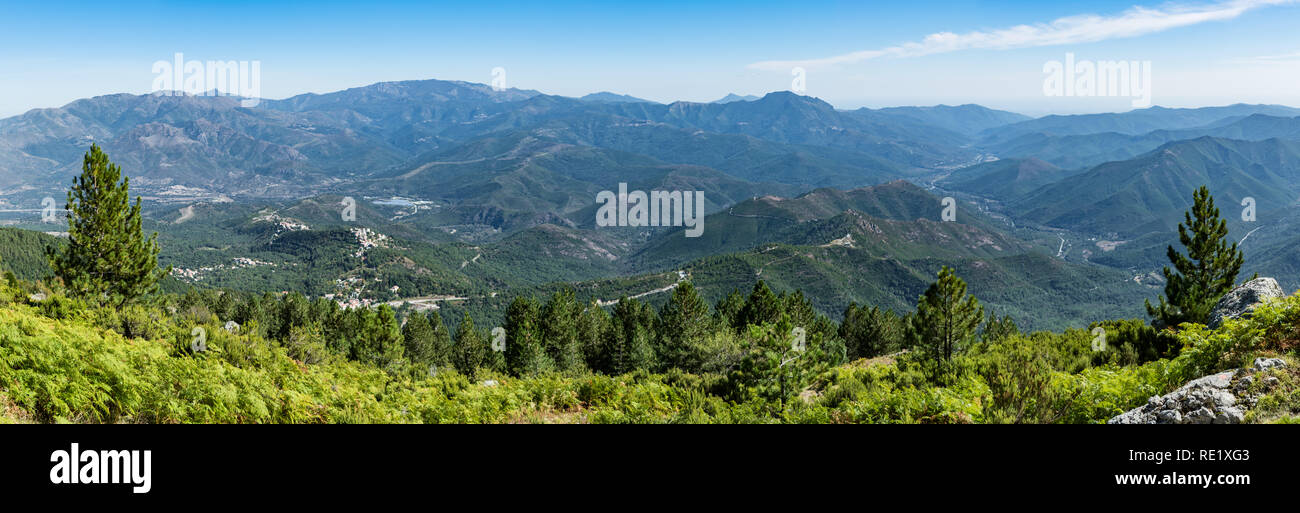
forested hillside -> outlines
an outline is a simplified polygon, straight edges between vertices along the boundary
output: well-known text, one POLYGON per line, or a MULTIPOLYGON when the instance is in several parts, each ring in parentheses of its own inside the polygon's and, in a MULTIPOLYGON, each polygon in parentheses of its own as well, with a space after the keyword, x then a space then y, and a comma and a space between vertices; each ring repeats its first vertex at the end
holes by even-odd
MULTIPOLYGON (((799 293, 774 294, 761 287, 747 298, 728 298, 716 311, 680 292, 658 313, 633 300, 614 307, 612 313, 558 294, 542 303, 522 301, 514 305, 504 352, 494 353, 489 326, 417 313, 401 325, 388 309, 341 311, 327 301, 307 301, 297 295, 240 298, 218 293, 163 297, 154 303, 121 310, 92 307, 56 293, 41 301, 30 298, 41 287, 12 279, 0 287, 0 422, 340 422, 731 423, 920 422, 924 423, 1101 422, 1203 374, 1249 364, 1256 355, 1285 355, 1294 370, 1300 295, 1258 310, 1250 321, 1231 321, 1218 329, 1190 328, 1175 336, 1156 333, 1139 321, 1111 323, 1110 352, 1095 352, 1090 331, 1019 333, 1011 321, 994 319, 936 376, 927 351, 906 341, 907 320, 880 310, 853 307, 841 324, 813 315, 799 293), (805 351, 796 353, 795 327, 806 327, 805 351), (795 353, 803 355, 796 365, 777 366, 795 353), (196 350, 196 333, 205 334, 203 350, 196 350)), ((1281 384, 1264 393, 1247 421, 1293 421, 1300 411, 1294 391, 1300 384, 1291 373, 1276 371, 1281 384)))
MULTIPOLYGON (((27 244, 26 252, 12 252, 19 271, 32 272, 36 250, 47 257, 52 277, 37 281, 20 279, 11 267, 0 284, 0 418, 7 422, 204 422, 265 423, 399 422, 1097 423, 1132 414, 1144 401, 1208 373, 1243 368, 1257 356, 1276 357, 1265 369, 1254 359, 1263 387, 1236 386, 1251 401, 1249 411, 1227 406, 1201 417, 1228 422, 1292 422, 1299 413, 1295 327, 1300 319, 1300 294, 1253 305, 1248 319, 1215 304, 1233 288, 1243 260, 1237 246, 1223 243, 1227 230, 1206 188, 1197 189, 1186 223, 1179 226, 1189 253, 1172 253, 1166 295, 1146 307, 1159 326, 1138 319, 1096 322, 1084 330, 1022 332, 1013 317, 988 310, 972 292, 996 289, 975 281, 975 291, 947 265, 921 289, 914 309, 850 303, 836 322, 796 287, 773 290, 764 279, 711 302, 702 297, 693 280, 712 286, 740 273, 695 267, 658 277, 665 300, 658 308, 626 294, 606 302, 560 284, 547 296, 489 294, 490 301, 508 302, 498 325, 464 310, 458 318, 445 317, 462 298, 449 298, 445 305, 347 305, 341 297, 191 288, 183 295, 160 292, 157 285, 173 268, 159 268, 157 238, 143 233, 140 206, 129 204, 128 183, 99 147, 91 146, 83 173, 69 193, 67 242, 11 231, 9 238, 27 244)), ((310 251, 309 265, 336 265, 340 252, 322 253, 332 239, 361 237, 364 251, 388 247, 371 231, 285 229, 264 240, 310 251)), ((880 215, 907 218, 891 189, 860 191, 854 205, 880 215)), ((850 211, 857 235, 868 245, 890 220, 850 211)), ((795 221, 820 214, 794 200, 775 209, 795 221)), ((1016 244, 979 235, 969 248, 1016 244)), ((915 221, 978 231, 979 224, 934 223, 923 218, 915 221)), ((955 232, 945 237, 949 248, 968 244, 955 232)), ((608 282, 594 290, 617 290, 628 282, 608 282)))
MULTIPOLYGON (((1292 109, 1265 105, 1029 118, 973 105, 840 110, 817 98, 784 92, 726 102, 662 104, 610 93, 578 98, 433 80, 387 83, 242 107, 231 98, 112 95, 0 121, 0 164, 24 174, 0 200, 13 227, 0 229, 0 268, 8 272, 0 312, 0 394, 8 421, 60 422, 1103 422, 1208 372, 1246 366, 1255 356, 1280 358, 1294 369, 1293 298, 1261 306, 1257 315, 1206 330, 1215 303, 1258 271, 1294 291, 1300 271, 1292 250, 1300 235, 1294 184, 1300 169, 1292 109), (699 193, 698 225, 598 224, 602 193, 623 189, 699 193)), ((1297 413, 1290 371, 1274 370, 1280 387, 1250 392, 1260 402, 1242 420, 1288 420, 1297 413)))

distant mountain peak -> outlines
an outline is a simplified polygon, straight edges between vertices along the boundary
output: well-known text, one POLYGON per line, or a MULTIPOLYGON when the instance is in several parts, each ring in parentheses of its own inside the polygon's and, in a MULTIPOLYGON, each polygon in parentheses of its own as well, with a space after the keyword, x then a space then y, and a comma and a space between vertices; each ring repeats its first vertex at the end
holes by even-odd
POLYGON ((604 91, 584 95, 579 100, 591 102, 606 103, 658 103, 651 101, 627 95, 604 91))
POLYGON ((772 105, 805 105, 814 107, 823 110, 835 111, 834 107, 820 98, 804 95, 789 91, 773 91, 753 102, 761 105, 765 104, 772 105))
POLYGON ((460 81, 450 81, 433 79, 380 82, 323 94, 307 93, 280 100, 264 100, 263 105, 274 110, 292 110, 299 111, 325 108, 331 105, 335 108, 351 108, 358 104, 372 104, 396 100, 405 100, 431 103, 435 104, 455 100, 465 101, 475 99, 493 102, 509 102, 529 99, 540 95, 539 91, 510 88, 498 89, 485 84, 460 81))
POLYGON ((759 100, 760 97, 752 95, 746 95, 742 96, 734 93, 729 93, 724 97, 710 103, 721 104, 739 102, 746 102, 759 100))

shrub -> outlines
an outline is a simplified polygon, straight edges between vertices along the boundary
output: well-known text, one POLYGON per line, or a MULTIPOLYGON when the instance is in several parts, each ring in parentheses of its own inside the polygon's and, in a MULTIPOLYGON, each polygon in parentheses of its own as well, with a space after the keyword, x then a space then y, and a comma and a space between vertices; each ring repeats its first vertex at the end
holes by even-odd
POLYGON ((1157 330, 1140 319, 1095 323, 1089 327, 1090 333, 1097 328, 1104 329, 1107 350, 1096 353, 1093 360, 1094 364, 1114 363, 1122 365, 1135 365, 1163 358, 1172 358, 1177 356, 1181 347, 1178 338, 1173 332, 1166 330, 1157 330))

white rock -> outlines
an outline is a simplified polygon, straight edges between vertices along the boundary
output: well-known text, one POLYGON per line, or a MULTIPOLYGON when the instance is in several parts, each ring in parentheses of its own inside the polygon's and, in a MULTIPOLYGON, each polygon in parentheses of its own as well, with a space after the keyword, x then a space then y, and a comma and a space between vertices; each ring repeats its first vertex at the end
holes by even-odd
POLYGON ((1254 370, 1259 371, 1265 371, 1274 368, 1286 368, 1286 362, 1279 358, 1267 358, 1259 357, 1261 358, 1256 358, 1253 364, 1254 370))
POLYGON ((1244 414, 1240 409, 1233 407, 1228 407, 1219 412, 1214 419, 1214 424, 1240 424, 1244 419, 1244 414))
POLYGON ((1260 303, 1271 299, 1285 297, 1284 293, 1274 278, 1257 278, 1236 287, 1223 296, 1212 310, 1207 323, 1208 327, 1212 329, 1219 327, 1225 320, 1249 316, 1260 303))
POLYGON ((1202 407, 1188 414, 1186 418, 1187 423, 1194 424, 1209 424, 1214 422, 1216 416, 1214 412, 1208 408, 1202 407))

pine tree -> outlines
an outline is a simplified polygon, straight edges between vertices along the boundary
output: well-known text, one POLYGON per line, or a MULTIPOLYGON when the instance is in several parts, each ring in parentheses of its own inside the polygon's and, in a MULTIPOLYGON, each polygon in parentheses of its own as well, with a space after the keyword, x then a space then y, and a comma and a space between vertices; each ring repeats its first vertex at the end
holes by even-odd
POLYGON ((308 314, 309 304, 306 298, 299 293, 295 292, 281 298, 277 306, 279 314, 275 333, 273 337, 279 340, 287 340, 293 328, 306 326, 308 314))
POLYGON ((731 398, 739 403, 757 399, 776 402, 781 406, 801 393, 816 375, 825 370, 826 362, 821 334, 810 334, 803 345, 797 344, 793 333, 794 325, 784 313, 776 322, 748 326, 742 345, 744 355, 735 368, 728 375, 726 383, 731 398))
POLYGON ((781 300, 774 294, 764 281, 760 280, 754 286, 749 296, 739 314, 737 322, 733 327, 743 332, 749 325, 761 325, 778 321, 782 311, 781 300))
POLYGON ((533 297, 516 296, 507 309, 504 328, 507 334, 505 356, 507 372, 516 376, 527 376, 540 374, 553 369, 554 365, 546 350, 542 337, 542 331, 540 327, 540 308, 533 297))
POLYGON ((403 358, 404 348, 401 328, 396 319, 394 311, 387 305, 381 305, 377 311, 364 310, 361 315, 362 328, 357 332, 357 339, 352 348, 353 352, 353 359, 385 368, 403 358))
POLYGON ((583 354, 588 368, 594 371, 607 372, 609 368, 608 346, 605 342, 612 327, 610 316, 598 302, 594 301, 587 305, 579 318, 577 329, 580 342, 583 347, 583 354))
POLYGON ((547 353, 559 371, 570 373, 585 371, 585 363, 577 336, 577 320, 581 309, 572 289, 567 288, 554 294, 546 304, 542 312, 542 333, 547 353))
POLYGON ((826 349, 828 353, 838 349, 840 358, 845 357, 843 340, 838 337, 838 328, 834 322, 817 311, 811 300, 806 297, 800 289, 789 292, 783 292, 777 297, 781 313, 788 315, 794 326, 803 328, 808 333, 820 333, 826 341, 826 349))
POLYGON ((657 349, 660 364, 665 368, 675 368, 695 372, 699 369, 706 355, 699 354, 700 341, 707 336, 713 325, 713 318, 708 305, 699 295, 691 282, 685 281, 676 286, 672 295, 659 314, 657 349))
POLYGON ((211 305, 211 311, 221 319, 226 320, 230 320, 234 312, 235 302, 234 293, 224 290, 219 292, 215 299, 211 305))
POLYGON ((257 301, 258 305, 256 321, 260 329, 260 333, 265 337, 275 337, 279 331, 281 321, 279 299, 275 294, 268 291, 263 293, 257 301))
MULTIPOLYGON (((364 314, 361 309, 340 309, 335 311, 328 323, 326 345, 332 352, 354 359, 354 347, 358 344, 357 340, 361 331, 365 329, 364 314)), ((247 311, 243 314, 247 319, 256 314, 256 310, 249 310, 255 308, 256 302, 251 297, 249 302, 244 303, 241 308, 247 311)))
POLYGON ((999 318, 992 312, 990 312, 981 335, 981 341, 986 342, 996 342, 1020 334, 1019 328, 1014 321, 1009 315, 999 318))
POLYGON ((938 274, 938 278, 920 298, 915 316, 912 318, 913 336, 917 345, 925 349, 929 356, 936 364, 937 370, 942 371, 955 352, 971 340, 983 319, 984 311, 978 300, 972 296, 967 296, 967 284, 955 275, 952 269, 944 266, 938 274))
POLYGON ((740 317, 740 313, 744 306, 745 298, 739 291, 733 289, 727 296, 717 302, 715 306, 715 315, 720 325, 734 327, 739 323, 740 317))
POLYGON ((453 344, 449 330, 447 326, 443 321, 439 312, 435 310, 430 313, 427 317, 432 331, 433 350, 432 357, 432 363, 439 366, 446 366, 451 364, 451 359, 453 344))
POLYGON ((436 346, 435 333, 429 319, 423 313, 415 312, 408 317, 402 329, 402 336, 405 346, 405 355, 411 363, 421 368, 426 368, 430 365, 436 364, 438 348, 436 346))
POLYGON ((157 263, 158 246, 155 233, 146 239, 142 232, 141 199, 137 197, 134 206, 129 203, 129 178, 122 176, 120 167, 112 163, 97 145, 93 145, 84 157, 82 174, 75 179, 73 187, 68 193, 65 209, 69 211, 69 243, 61 253, 51 249, 48 254, 52 269, 74 295, 119 306, 156 291, 158 280, 170 273, 171 268, 159 269, 157 263))
POLYGON ((1221 218, 1207 187, 1203 186, 1194 193, 1192 210, 1185 213, 1185 221, 1178 226, 1180 243, 1187 249, 1187 256, 1180 254, 1172 245, 1167 248, 1167 256, 1175 268, 1164 267, 1163 273, 1166 280, 1165 295, 1159 298, 1158 307, 1146 302, 1147 313, 1154 318, 1153 323, 1172 327, 1184 322, 1206 323, 1211 311, 1220 298, 1232 289, 1244 260, 1242 252, 1238 250, 1236 242, 1228 243, 1226 221, 1221 218))
POLYGON ((851 303, 844 313, 844 319, 838 330, 839 338, 844 339, 849 359, 869 358, 900 349, 904 346, 904 339, 907 333, 905 322, 891 311, 882 311, 877 307, 860 307, 855 303, 851 303))
POLYGON ((468 376, 472 379, 477 375, 479 369, 490 366, 489 359, 492 351, 487 337, 476 329, 472 317, 466 313, 456 331, 452 359, 452 363, 457 371, 468 376))
POLYGON ((621 374, 640 369, 653 369, 656 362, 653 345, 654 336, 655 314, 651 307, 636 300, 623 297, 614 308, 613 327, 609 332, 607 342, 610 374, 621 374))

